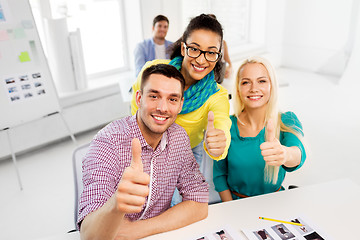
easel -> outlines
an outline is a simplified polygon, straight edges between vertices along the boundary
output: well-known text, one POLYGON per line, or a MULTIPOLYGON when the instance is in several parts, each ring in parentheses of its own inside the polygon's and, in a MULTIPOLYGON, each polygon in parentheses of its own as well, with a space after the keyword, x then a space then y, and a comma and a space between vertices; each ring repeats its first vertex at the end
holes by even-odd
MULTIPOLYGON (((16 157, 15 152, 13 148, 11 139, 10 134, 10 127, 7 127, 1 130, 0 131, 6 131, 8 140, 9 146, 11 153, 13 163, 15 167, 16 172, 20 188, 20 190, 23 190, 23 187, 20 175, 19 169, 18 169, 16 157)), ((59 114, 59 115, 65 126, 73 142, 76 143, 76 140, 74 136, 64 118, 61 112, 57 111, 57 112, 52 113, 45 116, 42 118, 48 117, 52 115, 59 114)), ((34 119, 33 121, 35 121, 34 119)), ((27 123, 29 123, 28 121, 27 123)))

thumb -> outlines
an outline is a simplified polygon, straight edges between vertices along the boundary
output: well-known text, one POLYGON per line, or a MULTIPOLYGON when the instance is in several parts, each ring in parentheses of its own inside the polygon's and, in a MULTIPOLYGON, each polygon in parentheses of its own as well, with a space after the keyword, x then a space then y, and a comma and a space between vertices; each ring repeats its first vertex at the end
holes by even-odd
POLYGON ((140 142, 138 138, 134 138, 132 139, 131 150, 132 154, 131 167, 137 170, 143 171, 143 166, 141 158, 141 146, 140 142))
POLYGON ((209 111, 208 114, 208 118, 207 131, 211 129, 214 129, 214 113, 211 111, 209 111))
POLYGON ((266 127, 266 140, 267 142, 271 142, 275 140, 276 139, 275 134, 275 129, 274 124, 272 119, 269 119, 266 127))

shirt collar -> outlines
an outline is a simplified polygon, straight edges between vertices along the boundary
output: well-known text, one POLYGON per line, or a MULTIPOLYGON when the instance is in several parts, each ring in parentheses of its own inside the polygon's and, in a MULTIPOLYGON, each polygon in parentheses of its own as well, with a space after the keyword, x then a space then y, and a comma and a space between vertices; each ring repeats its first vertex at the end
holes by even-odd
MULTIPOLYGON (((137 116, 138 112, 135 112, 137 113, 130 118, 131 126, 133 133, 134 138, 138 138, 140 141, 141 147, 147 147, 152 148, 146 141, 142 134, 138 124, 137 121, 137 116)), ((161 139, 157 148, 161 148, 160 149, 162 152, 165 148, 168 142, 168 136, 167 138, 168 132, 168 128, 163 134, 161 139)))

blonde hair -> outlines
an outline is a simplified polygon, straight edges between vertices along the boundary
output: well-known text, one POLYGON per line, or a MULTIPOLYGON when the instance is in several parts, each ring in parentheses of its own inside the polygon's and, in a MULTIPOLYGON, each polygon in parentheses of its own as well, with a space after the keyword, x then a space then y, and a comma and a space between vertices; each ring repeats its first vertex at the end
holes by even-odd
MULTIPOLYGON (((270 97, 267 105, 264 122, 266 126, 269 119, 273 119, 273 123, 275 127, 275 135, 278 140, 281 132, 280 131, 293 133, 295 135, 301 140, 302 138, 302 131, 295 126, 290 127, 285 125, 281 120, 281 114, 278 107, 278 84, 276 75, 273 67, 267 59, 257 56, 253 56, 245 59, 240 66, 238 70, 236 75, 235 86, 233 89, 234 103, 234 114, 237 118, 241 113, 244 110, 245 106, 240 97, 240 74, 242 69, 248 64, 252 64, 257 63, 263 65, 267 71, 270 81, 271 86, 270 93, 270 97)), ((276 184, 278 179, 279 166, 271 166, 266 164, 264 170, 264 180, 269 183, 276 184)), ((266 130, 265 132, 265 140, 266 138, 266 130)))

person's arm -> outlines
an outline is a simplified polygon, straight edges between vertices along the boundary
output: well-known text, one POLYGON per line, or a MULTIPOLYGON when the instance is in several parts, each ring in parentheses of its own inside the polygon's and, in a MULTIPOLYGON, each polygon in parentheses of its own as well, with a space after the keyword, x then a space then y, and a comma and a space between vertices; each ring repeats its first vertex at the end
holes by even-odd
POLYGON ((125 213, 120 211, 116 207, 116 198, 114 194, 102 207, 91 213, 86 216, 82 222, 80 230, 80 235, 82 240, 91 239, 107 239, 111 240, 114 239, 118 231, 119 226, 121 225, 124 220, 125 213))
POLYGON ((121 228, 123 229, 127 222, 124 217, 126 213, 137 213, 141 211, 145 202, 145 198, 149 193, 149 189, 148 185, 150 181, 150 176, 143 172, 143 167, 141 157, 141 147, 139 139, 133 139, 131 148, 132 150, 132 158, 131 165, 125 169, 115 192, 112 196, 103 206, 86 216, 81 223, 80 231, 81 239, 85 239, 113 240, 121 228))
POLYGON ((155 217, 149 219, 132 222, 127 222, 124 228, 119 229, 117 235, 117 239, 137 239, 156 234, 177 229, 186 226, 190 224, 201 220, 207 217, 208 211, 208 203, 201 203, 193 201, 185 201, 180 203, 169 209, 163 213, 155 217))
POLYGON ((231 76, 232 70, 232 65, 228 51, 228 47, 226 42, 227 41, 223 40, 224 54, 224 59, 227 64, 226 67, 225 74, 224 78, 229 78, 231 76))
POLYGON ((286 167, 291 168, 295 167, 299 165, 301 160, 301 152, 299 148, 294 146, 293 147, 289 147, 283 146, 285 154, 285 160, 283 165, 286 167))
POLYGON ((228 171, 228 155, 225 159, 217 161, 214 161, 213 166, 213 181, 215 186, 215 190, 219 192, 220 197, 223 202, 233 200, 227 181, 228 171))
POLYGON ((218 157, 224 153, 226 146, 226 138, 225 133, 223 130, 215 128, 214 125, 214 113, 211 111, 209 111, 208 116, 208 122, 205 135, 205 144, 206 148, 211 156, 214 157, 218 157))
POLYGON ((146 62, 145 54, 145 50, 143 45, 143 41, 142 43, 138 43, 134 51, 135 70, 135 76, 138 76, 139 73, 146 62))
POLYGON ((231 201, 233 200, 231 193, 229 189, 228 189, 226 190, 225 190, 221 192, 219 192, 220 197, 222 201, 222 202, 231 201))
POLYGON ((228 94, 227 90, 223 87, 219 85, 220 90, 215 94, 209 98, 209 111, 212 111, 214 114, 214 129, 223 131, 221 134, 217 133, 218 137, 217 139, 213 138, 212 140, 215 144, 213 145, 221 147, 216 152, 210 153, 208 148, 209 144, 209 139, 211 142, 210 136, 206 133, 204 141, 204 148, 207 153, 212 159, 216 160, 220 160, 225 158, 227 154, 228 149, 230 145, 231 139, 230 133, 231 121, 229 117, 229 112, 230 106, 228 98, 228 94), (223 144, 225 135, 225 145, 216 143, 218 141, 222 141, 223 144))

